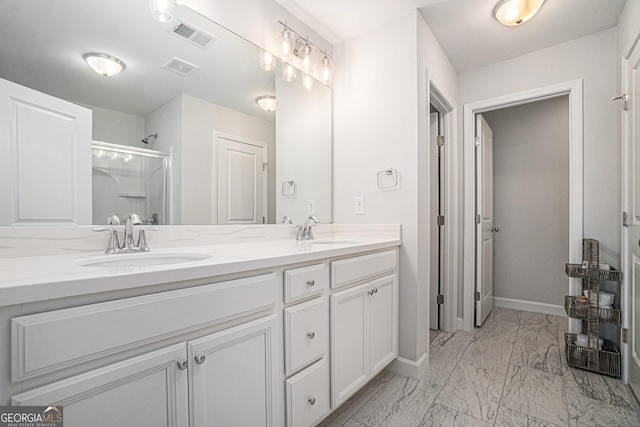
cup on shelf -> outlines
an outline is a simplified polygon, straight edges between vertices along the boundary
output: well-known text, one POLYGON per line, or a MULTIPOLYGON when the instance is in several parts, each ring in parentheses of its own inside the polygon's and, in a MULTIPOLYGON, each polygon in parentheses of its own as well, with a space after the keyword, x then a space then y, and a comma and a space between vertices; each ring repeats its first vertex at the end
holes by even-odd
MULTIPOLYGON (((588 347, 589 340, 587 335, 583 334, 577 334, 576 337, 576 345, 579 346, 584 347, 588 347)), ((603 342, 604 342, 602 338, 597 337, 593 336, 595 337, 591 337, 591 348, 596 348, 599 350, 601 350, 603 342)))
POLYGON ((591 291, 591 297, 588 290, 583 290, 584 297, 590 298, 591 305, 596 305, 596 299, 599 292, 599 306, 610 306, 614 303, 615 295, 616 294, 602 291, 598 292, 591 291))

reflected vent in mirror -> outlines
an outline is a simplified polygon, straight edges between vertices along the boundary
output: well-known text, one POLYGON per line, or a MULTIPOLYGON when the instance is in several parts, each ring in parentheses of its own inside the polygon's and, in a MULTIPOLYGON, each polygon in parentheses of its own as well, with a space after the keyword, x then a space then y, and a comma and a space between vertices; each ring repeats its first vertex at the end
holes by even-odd
POLYGON ((217 37, 202 30, 184 21, 179 21, 168 30, 178 37, 195 45, 201 48, 206 49, 216 41, 217 37))
POLYGON ((163 68, 183 76, 188 76, 192 74, 200 68, 196 65, 192 64, 176 57, 173 57, 161 67, 163 68))

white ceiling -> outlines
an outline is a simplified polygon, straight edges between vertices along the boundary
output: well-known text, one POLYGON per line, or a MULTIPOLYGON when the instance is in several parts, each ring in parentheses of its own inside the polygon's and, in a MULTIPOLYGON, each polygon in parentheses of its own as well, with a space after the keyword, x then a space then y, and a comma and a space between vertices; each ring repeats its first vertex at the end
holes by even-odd
POLYGON ((460 72, 511 58, 601 31, 616 25, 626 0, 547 0, 535 18, 520 27, 504 27, 492 15, 498 0, 292 0, 275 0, 334 44, 349 39, 386 23, 412 10, 418 9, 438 39, 456 69, 460 72))

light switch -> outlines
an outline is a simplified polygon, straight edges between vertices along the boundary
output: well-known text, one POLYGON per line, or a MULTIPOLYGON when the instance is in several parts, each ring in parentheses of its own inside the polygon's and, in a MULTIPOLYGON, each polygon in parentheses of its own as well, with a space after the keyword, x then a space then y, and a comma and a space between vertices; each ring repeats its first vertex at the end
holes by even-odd
POLYGON ((365 200, 364 196, 359 196, 354 198, 354 214, 359 215, 364 215, 365 213, 365 200))
POLYGON ((310 215, 315 215, 315 200, 307 200, 307 214, 310 215))

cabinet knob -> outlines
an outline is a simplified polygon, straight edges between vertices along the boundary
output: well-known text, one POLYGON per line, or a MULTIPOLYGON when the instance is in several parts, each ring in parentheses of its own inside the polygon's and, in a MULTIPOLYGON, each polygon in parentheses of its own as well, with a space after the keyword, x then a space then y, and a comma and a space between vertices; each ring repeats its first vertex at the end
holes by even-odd
POLYGON ((177 362, 177 366, 179 370, 184 370, 186 369, 188 365, 188 361, 185 359, 179 359, 177 362))
POLYGON ((315 405, 316 401, 316 399, 312 397, 308 399, 308 403, 312 405, 315 405))
POLYGON ((310 339, 314 339, 315 335, 315 333, 313 332, 309 332, 308 331, 307 336, 310 339))
POLYGON ((205 354, 202 354, 202 353, 195 356, 195 360, 197 364, 202 364, 204 363, 206 358, 205 354))
POLYGON ((315 281, 312 279, 308 279, 310 280, 306 280, 308 281, 306 282, 308 286, 313 287, 315 285, 315 281))

